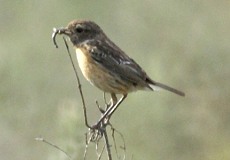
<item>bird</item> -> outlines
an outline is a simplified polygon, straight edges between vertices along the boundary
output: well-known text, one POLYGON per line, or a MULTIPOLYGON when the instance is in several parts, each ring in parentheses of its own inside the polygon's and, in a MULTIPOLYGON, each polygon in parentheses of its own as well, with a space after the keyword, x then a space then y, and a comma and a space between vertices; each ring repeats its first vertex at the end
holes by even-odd
POLYGON ((185 96, 185 93, 181 91, 169 86, 159 82, 152 80, 147 74, 140 66, 137 62, 130 57, 112 41, 96 23, 92 21, 88 20, 74 20, 69 22, 66 28, 55 29, 53 36, 54 43, 56 44, 55 38, 56 34, 63 34, 67 36, 71 41, 76 52, 77 60, 84 77, 93 85, 100 89, 105 93, 109 93, 111 96, 111 107, 106 110, 105 115, 98 121, 100 122, 106 117, 110 117, 127 96, 129 93, 140 90, 146 90, 155 91, 161 89, 167 90, 180 96, 185 96), (118 101, 117 97, 118 94, 121 94, 122 96, 118 101))

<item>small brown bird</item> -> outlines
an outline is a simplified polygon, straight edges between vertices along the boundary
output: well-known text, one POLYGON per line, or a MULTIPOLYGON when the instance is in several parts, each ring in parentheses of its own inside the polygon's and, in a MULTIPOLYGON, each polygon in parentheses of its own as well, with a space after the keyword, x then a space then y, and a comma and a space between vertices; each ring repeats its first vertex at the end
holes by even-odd
POLYGON ((113 107, 111 109, 104 117, 109 116, 113 113, 122 101, 126 98, 128 93, 139 90, 150 90, 154 91, 160 88, 164 89, 181 96, 185 96, 185 94, 178 90, 161 83, 152 80, 140 66, 131 58, 127 55, 116 45, 110 40, 99 26, 95 23, 91 21, 81 20, 73 20, 68 24, 66 28, 56 29, 54 34, 53 39, 56 45, 55 38, 56 34, 64 34, 68 36, 73 44, 74 48, 75 48, 78 61, 81 70, 84 76, 89 82, 103 91, 111 94, 113 107), (123 96, 118 102, 117 99, 116 94, 122 94, 123 96))

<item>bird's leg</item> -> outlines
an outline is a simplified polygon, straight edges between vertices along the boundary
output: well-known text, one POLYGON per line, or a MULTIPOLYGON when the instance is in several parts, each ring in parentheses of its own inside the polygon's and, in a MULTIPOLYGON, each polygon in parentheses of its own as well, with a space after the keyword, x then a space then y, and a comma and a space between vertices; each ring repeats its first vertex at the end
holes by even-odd
POLYGON ((127 94, 124 94, 120 99, 118 102, 117 101, 113 108, 111 108, 111 109, 107 116, 109 120, 112 115, 116 110, 119 106, 124 100, 127 96, 127 94))
POLYGON ((115 94, 113 93, 111 93, 111 99, 109 105, 106 109, 107 113, 106 116, 104 113, 103 117, 104 115, 104 121, 106 124, 109 120, 109 116, 108 116, 110 112, 113 108, 114 106, 115 108, 116 103, 117 105, 118 100, 115 94))
POLYGON ((101 125, 102 121, 104 125, 105 124, 104 120, 105 121, 106 118, 106 123, 110 120, 109 119, 118 107, 123 101, 127 96, 127 94, 123 95, 124 96, 120 98, 118 102, 117 99, 117 98, 115 94, 111 94, 111 103, 109 107, 102 116, 99 120, 95 126, 96 127, 102 126, 101 125))
POLYGON ((109 115, 110 109, 111 111, 116 104, 118 100, 115 94, 113 92, 111 95, 111 99, 109 103, 108 105, 107 103, 106 111, 109 111, 107 113, 109 114, 105 115, 104 119, 104 123, 108 123, 108 122, 110 118, 110 117, 106 115, 109 115))
POLYGON ((106 109, 102 116, 97 123, 96 126, 99 126, 101 122, 102 122, 106 119, 108 114, 109 114, 110 110, 112 110, 112 108, 116 105, 117 101, 117 98, 115 94, 113 92, 111 95, 111 99, 109 103, 109 105, 106 105, 106 109))
POLYGON ((111 98, 109 104, 106 99, 105 92, 104 92, 103 96, 106 107, 105 105, 105 112, 110 106, 115 105, 116 101, 117 103, 117 98, 115 94, 111 94, 111 98))
POLYGON ((105 92, 103 92, 103 97, 105 105, 105 109, 102 109, 99 105, 97 100, 96 103, 96 104, 101 113, 103 114, 107 111, 105 110, 108 110, 109 107, 116 104, 117 102, 117 98, 115 94, 111 94, 111 98, 109 103, 107 102, 105 92))
POLYGON ((115 105, 117 102, 117 98, 115 94, 113 93, 112 92, 111 97, 109 108, 107 108, 108 110, 111 106, 115 106, 115 105))

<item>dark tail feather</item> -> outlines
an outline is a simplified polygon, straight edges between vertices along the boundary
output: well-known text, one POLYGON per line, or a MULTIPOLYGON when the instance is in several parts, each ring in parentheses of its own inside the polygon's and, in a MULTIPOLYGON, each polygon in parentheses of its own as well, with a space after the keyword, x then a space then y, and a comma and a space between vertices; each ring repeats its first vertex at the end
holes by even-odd
POLYGON ((154 81, 148 77, 147 76, 146 81, 154 91, 156 88, 156 90, 160 88, 164 89, 176 94, 181 96, 185 96, 185 93, 174 88, 168 86, 164 84, 157 82, 154 81))
POLYGON ((181 96, 185 96, 185 93, 183 92, 173 88, 161 83, 157 82, 153 82, 152 86, 153 85, 154 85, 158 87, 162 88, 169 91, 181 96))

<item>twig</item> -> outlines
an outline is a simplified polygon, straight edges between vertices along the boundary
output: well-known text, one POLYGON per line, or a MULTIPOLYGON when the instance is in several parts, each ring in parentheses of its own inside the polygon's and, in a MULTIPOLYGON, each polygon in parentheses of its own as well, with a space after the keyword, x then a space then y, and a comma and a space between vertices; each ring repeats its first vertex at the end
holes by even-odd
POLYGON ((112 156, 110 147, 107 133, 106 129, 106 125, 103 131, 104 139, 107 151, 108 159, 108 160, 112 160, 112 156))
POLYGON ((84 160, 86 160, 86 156, 88 148, 88 140, 87 133, 85 133, 85 144, 84 157, 83 155, 84 160))
POLYGON ((101 157, 104 151, 106 145, 104 143, 104 145, 100 153, 99 152, 99 140, 97 140, 96 143, 96 153, 98 157, 97 159, 100 160, 101 157))
POLYGON ((106 99, 106 94, 107 93, 103 92, 103 98, 106 105, 106 110, 108 106, 109 105, 106 99))
POLYGON ((67 156, 69 160, 73 160, 72 159, 70 155, 68 155, 68 153, 64 151, 64 150, 57 146, 58 145, 53 144, 42 137, 36 137, 35 139, 36 141, 40 141, 45 143, 55 148, 63 153, 67 156))
POLYGON ((100 154, 98 155, 98 159, 96 160, 100 160, 102 156, 103 151, 104 153, 105 146, 106 145, 104 145, 100 154))
POLYGON ((85 145, 84 158, 83 156, 84 160, 86 160, 86 157, 89 143, 91 142, 93 138, 93 134, 90 134, 89 140, 87 135, 89 134, 85 133, 85 137, 87 138, 85 138, 86 142, 85 140, 86 145, 85 145))
POLYGON ((123 160, 126 158, 126 145, 124 137, 122 133, 117 130, 111 125, 110 124, 112 132, 112 136, 115 148, 116 154, 117 154, 117 158, 120 159, 120 157, 118 155, 118 151, 115 138, 115 132, 119 134, 122 139, 123 143, 123 146, 119 146, 121 147, 122 150, 123 148, 124 154, 123 160))
POLYGON ((113 141, 116 154, 118 159, 120 159, 118 153, 118 151, 115 139, 114 130, 115 129, 111 128, 112 130, 112 137, 113 141))
POLYGON ((99 110, 102 114, 106 111, 105 110, 101 108, 97 100, 96 101, 96 105, 99 110))
POLYGON ((73 67, 77 80, 79 91, 80 93, 83 106, 84 115, 85 121, 85 125, 89 128, 93 128, 88 124, 87 115, 87 114, 85 102, 83 94, 81 85, 80 81, 75 65, 74 65, 72 57, 70 53, 68 45, 65 38, 63 36, 63 39, 65 43, 67 50, 68 53, 73 67))

